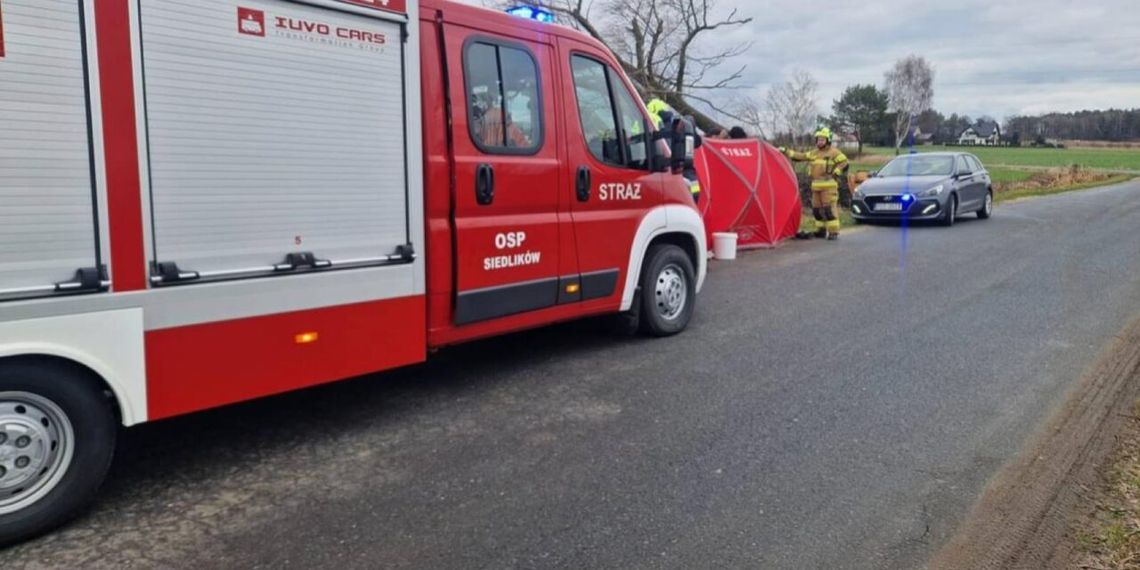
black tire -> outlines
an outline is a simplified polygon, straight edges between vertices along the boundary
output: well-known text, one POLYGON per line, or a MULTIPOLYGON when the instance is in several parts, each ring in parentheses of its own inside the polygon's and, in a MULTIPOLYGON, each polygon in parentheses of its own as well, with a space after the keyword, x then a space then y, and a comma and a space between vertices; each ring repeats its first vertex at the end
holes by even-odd
MULTIPOLYGON (((57 527, 79 514, 92 500, 105 477, 113 456, 117 431, 117 424, 111 402, 89 377, 69 367, 35 360, 0 363, 0 421, 9 420, 13 429, 27 418, 44 425, 46 431, 51 413, 60 414, 70 429, 70 445, 66 445, 67 436, 59 437, 60 442, 49 436, 43 442, 51 441, 51 450, 71 448, 70 461, 62 451, 57 453, 61 458, 54 469, 40 470, 39 480, 53 482, 42 484, 43 495, 24 506, 17 505, 17 498, 22 492, 29 497, 27 489, 10 488, 0 498, 0 506, 9 501, 6 509, 0 509, 0 547, 27 539, 57 527), (46 401, 56 407, 49 415, 38 414, 41 408, 25 405, 31 396, 47 411, 46 401), (53 478, 43 475, 49 472, 62 474, 53 478)), ((55 426, 56 435, 62 432, 63 426, 55 426)), ((36 477, 22 484, 36 484, 36 477)), ((33 445, 39 445, 40 439, 35 439, 33 445)))
POLYGON ((993 205, 993 190, 987 190, 987 194, 982 207, 977 213, 977 217, 982 220, 990 219, 992 215, 993 205))
POLYGON ((958 211, 958 200, 957 195, 951 195, 948 202, 948 207, 943 211, 943 215, 940 221, 941 225, 948 227, 953 226, 956 220, 958 211))
POLYGON ((640 281, 641 291, 640 327, 643 333, 659 337, 671 336, 681 332, 687 327, 694 310, 696 299, 696 282, 692 259, 679 247, 668 244, 659 244, 651 247, 646 254, 640 281), (677 299, 682 294, 684 299, 677 299))

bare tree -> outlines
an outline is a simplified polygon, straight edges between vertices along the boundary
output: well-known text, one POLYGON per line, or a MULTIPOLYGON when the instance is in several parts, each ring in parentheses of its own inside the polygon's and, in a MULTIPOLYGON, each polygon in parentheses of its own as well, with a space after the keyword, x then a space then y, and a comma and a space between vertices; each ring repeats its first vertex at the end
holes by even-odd
POLYGON ((889 97, 889 110, 895 114, 895 123, 896 153, 907 137, 917 115, 932 108, 934 71, 924 58, 913 54, 896 62, 893 68, 885 74, 886 87, 889 97))
POLYGON ((769 107, 749 96, 742 96, 728 106, 722 114, 737 121, 749 132, 766 140, 769 132, 774 132, 777 122, 769 107))
POLYGON ((753 18, 740 16, 736 8, 724 12, 717 9, 717 0, 542 0, 539 4, 557 14, 561 23, 573 26, 603 43, 614 53, 623 69, 638 85, 645 97, 660 97, 681 113, 694 116, 702 129, 707 131, 720 126, 713 118, 695 108, 689 101, 701 102, 730 117, 708 94, 713 91, 737 87, 745 66, 725 68, 725 64, 750 49, 751 41, 712 51, 703 49, 701 40, 710 33, 748 24, 753 18))
POLYGON ((787 133, 794 144, 798 144, 804 134, 812 129, 818 116, 817 94, 818 84, 812 75, 805 70, 796 70, 788 81, 772 86, 766 95, 766 106, 777 124, 774 130, 778 133, 787 133))

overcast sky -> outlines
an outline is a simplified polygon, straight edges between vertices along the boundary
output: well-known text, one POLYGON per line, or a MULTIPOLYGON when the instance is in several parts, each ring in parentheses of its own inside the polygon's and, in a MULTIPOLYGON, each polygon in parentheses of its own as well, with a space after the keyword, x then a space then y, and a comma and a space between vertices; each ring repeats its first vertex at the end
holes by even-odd
POLYGON ((869 0, 808 3, 802 0, 715 0, 721 9, 738 8, 741 14, 755 18, 750 25, 725 32, 717 31, 702 38, 704 48, 753 41, 755 46, 736 63, 747 64, 745 91, 759 99, 770 84, 782 81, 797 68, 808 69, 820 83, 819 102, 821 112, 830 112, 831 104, 847 85, 870 82, 882 87, 883 75, 894 61, 911 53, 925 56, 935 67, 935 108, 946 114, 990 115, 1002 120, 1010 115, 1091 109, 1140 107, 1140 0, 869 0))
POLYGON ((718 44, 753 41, 756 46, 740 60, 748 66, 744 83, 760 97, 768 85, 782 80, 796 68, 806 68, 820 81, 820 110, 830 111, 831 103, 846 86, 856 83, 883 84, 883 74, 895 60, 912 52, 926 57, 935 67, 935 108, 946 114, 992 115, 1001 120, 1012 114, 1118 107, 1140 107, 1140 2, 1133 0, 1062 1, 956 0, 931 1, 873 0, 822 3, 797 0, 719 0, 721 8, 738 7, 741 13, 756 18, 750 26, 706 40, 710 48, 718 44))

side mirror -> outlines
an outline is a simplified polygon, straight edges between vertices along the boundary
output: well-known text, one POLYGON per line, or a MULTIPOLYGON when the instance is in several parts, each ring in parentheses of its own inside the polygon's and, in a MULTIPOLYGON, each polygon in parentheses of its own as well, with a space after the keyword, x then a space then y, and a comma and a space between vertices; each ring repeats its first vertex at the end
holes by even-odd
MULTIPOLYGON (((671 168, 672 157, 670 147, 671 136, 668 132, 662 131, 652 131, 649 144, 650 152, 649 167, 652 172, 657 173, 662 173, 669 172, 671 168)), ((648 130, 648 124, 644 127, 648 130)))

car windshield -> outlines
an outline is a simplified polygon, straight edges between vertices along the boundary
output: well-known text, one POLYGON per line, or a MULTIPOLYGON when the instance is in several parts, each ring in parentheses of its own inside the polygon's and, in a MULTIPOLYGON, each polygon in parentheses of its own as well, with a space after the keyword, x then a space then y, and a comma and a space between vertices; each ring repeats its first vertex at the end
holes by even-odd
POLYGON ((953 173, 954 156, 937 156, 909 155, 896 158, 879 171, 878 176, 883 177, 926 176, 949 176, 953 173))

